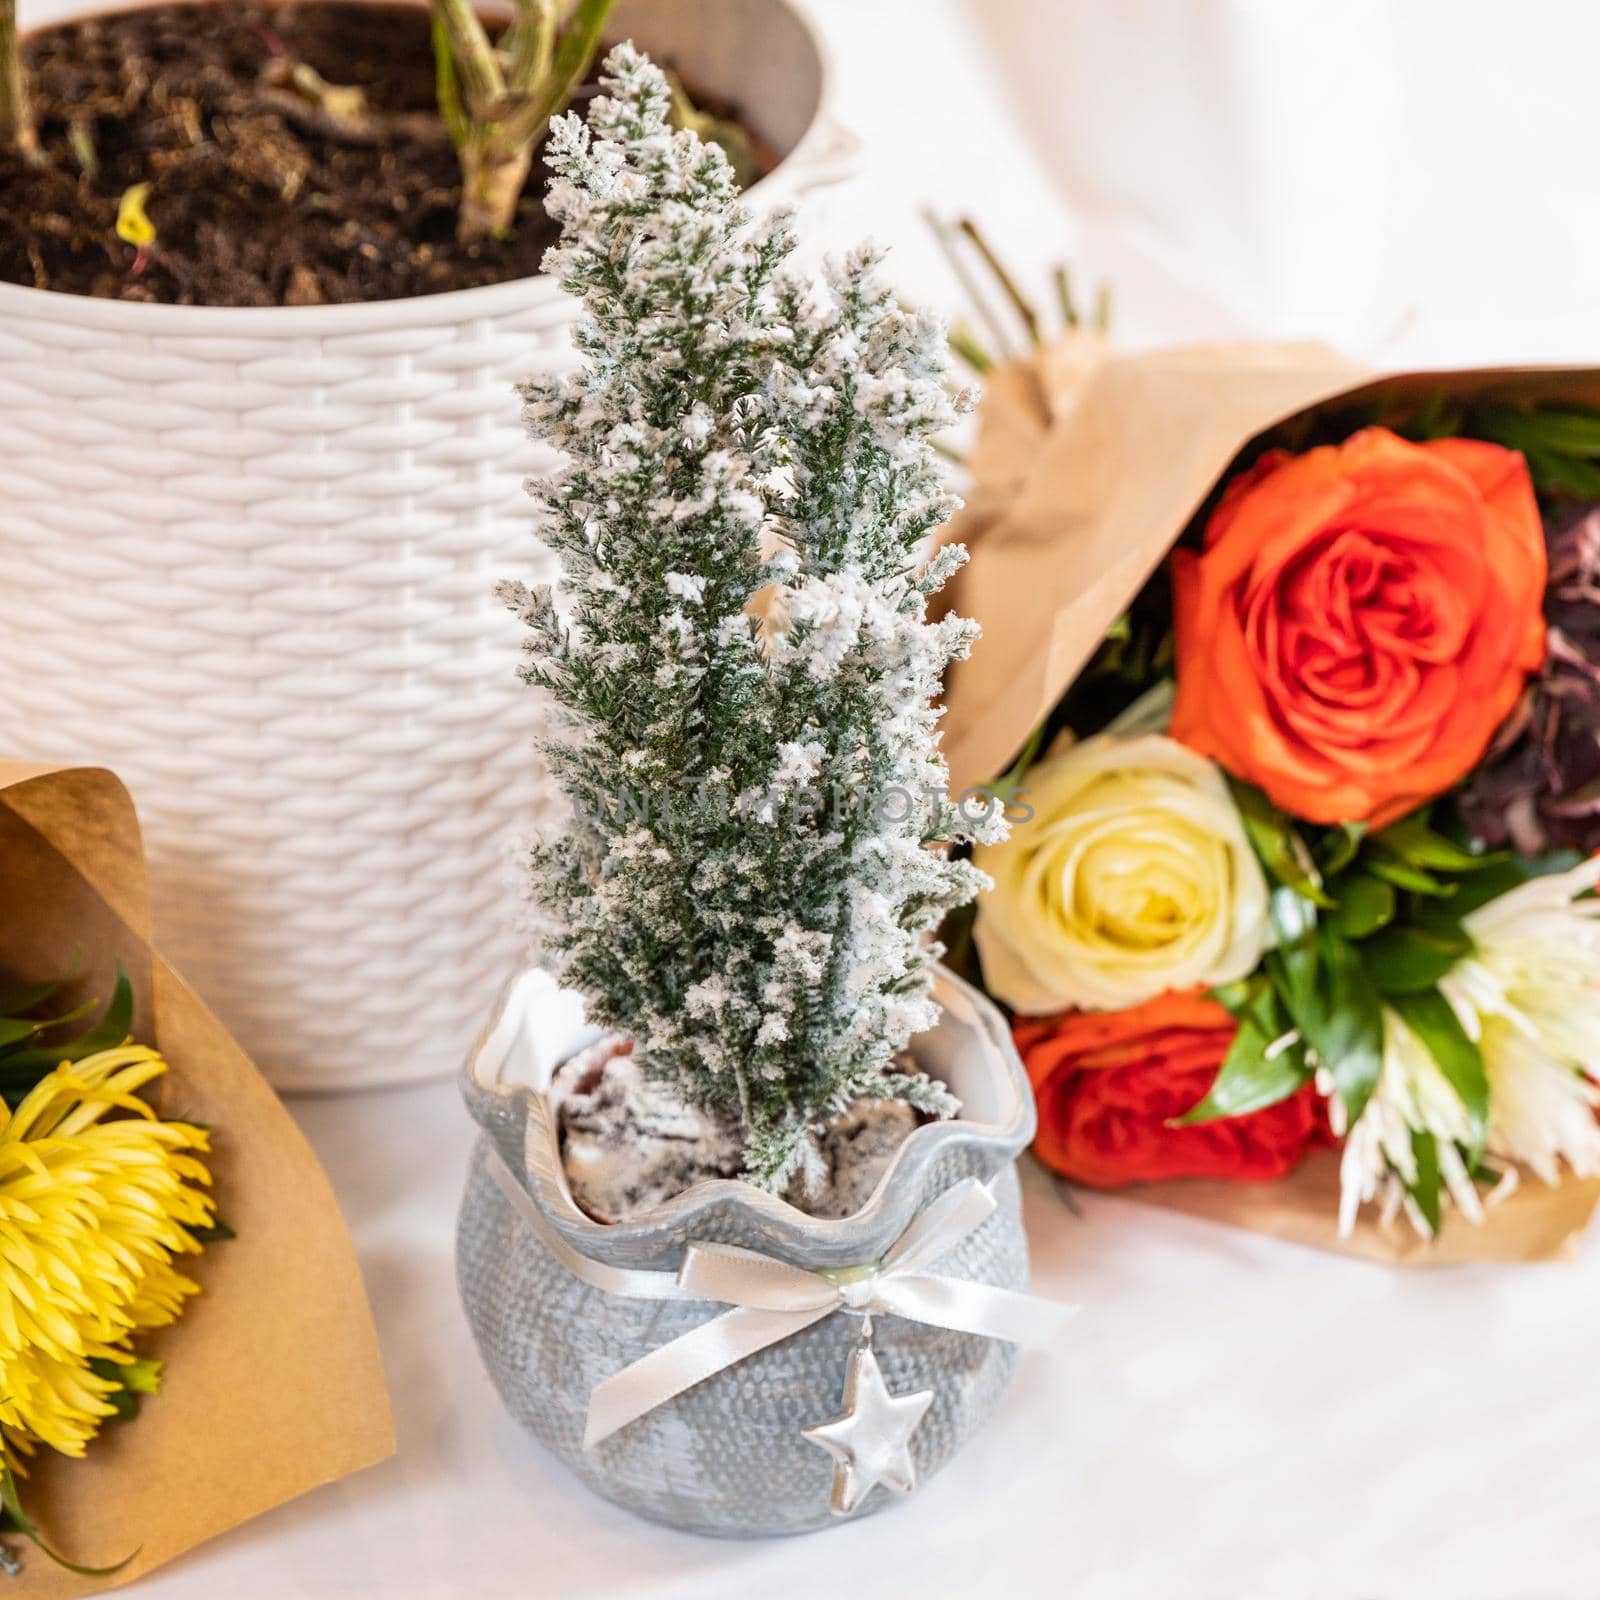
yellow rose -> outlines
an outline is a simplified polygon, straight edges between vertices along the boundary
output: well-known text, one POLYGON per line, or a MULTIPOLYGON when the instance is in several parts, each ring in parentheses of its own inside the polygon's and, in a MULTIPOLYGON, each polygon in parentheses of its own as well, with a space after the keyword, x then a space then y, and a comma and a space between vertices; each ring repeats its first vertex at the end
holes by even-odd
POLYGON ((989 989, 1019 1013, 1042 1014, 1073 1007, 1108 1011, 1139 1005, 1164 991, 1218 984, 1242 977, 1256 966, 1268 937, 1267 887, 1222 774, 1209 760, 1162 734, 1127 737, 1105 734, 1053 752, 1028 772, 1023 798, 1035 815, 1014 825, 1008 842, 976 850, 976 861, 995 881, 979 903, 974 933, 989 989))

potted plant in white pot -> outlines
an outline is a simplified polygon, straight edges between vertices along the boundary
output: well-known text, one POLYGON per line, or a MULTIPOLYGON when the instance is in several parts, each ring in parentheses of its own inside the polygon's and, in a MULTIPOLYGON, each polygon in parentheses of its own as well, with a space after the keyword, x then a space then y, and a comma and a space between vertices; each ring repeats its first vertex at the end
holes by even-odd
MULTIPOLYGON (((225 49, 254 71, 280 128, 310 118, 307 147, 334 166, 371 153, 342 114, 336 61, 353 57, 367 107, 404 119, 435 176, 410 182, 378 170, 368 210, 333 228, 309 262, 279 259, 281 206, 317 211, 327 174, 263 132, 256 103, 202 109, 176 94, 156 153, 119 135, 112 113, 86 97, 70 117, 41 105, 37 141, 68 187, 110 207, 95 253, 105 279, 94 294, 63 292, 60 263, 88 260, 10 206, 0 253, 20 251, 19 282, 0 282, 0 571, 11 608, 0 636, 0 743, 41 760, 104 760, 128 777, 147 825, 154 900, 165 943, 281 1087, 336 1087, 444 1071, 471 1039, 473 997, 521 952, 502 840, 537 815, 544 795, 526 754, 539 714, 511 677, 485 670, 516 626, 493 604, 492 581, 529 558, 520 482, 549 464, 519 430, 513 380, 570 362, 571 302, 535 267, 540 251, 526 198, 513 237, 457 246, 458 158, 436 110, 425 14, 375 8, 371 29, 350 27, 351 6, 303 5, 273 26, 246 0, 225 49), (224 150, 262 167, 235 196, 238 223, 221 250, 249 304, 164 303, 155 291, 196 298, 176 275, 194 255, 178 220, 181 164, 224 150), (336 51, 320 74, 282 47, 309 29, 336 51), (391 189, 416 223, 397 256, 381 212, 391 189), (38 648, 64 614, 79 620, 71 652, 38 648), (473 287, 441 289, 443 260, 465 261, 473 287), (382 99, 403 65, 409 100, 382 99), (294 304, 314 292, 350 303, 294 304)), ((764 205, 838 176, 843 148, 826 115, 827 75, 819 43, 789 0, 616 0, 605 30, 674 59, 705 104, 736 106, 777 163, 750 191, 764 205)), ((48 25, 86 19, 64 42, 109 72, 105 31, 131 8, 22 0, 37 78, 48 25)), ((174 49, 205 34, 194 9, 162 24, 174 49)), ((23 170, 0 151, 0 194, 23 170)), ((70 100, 75 61, 66 60, 58 88, 70 100)))
POLYGON ((568 825, 534 847, 532 873, 558 989, 538 973, 514 983, 468 1065, 467 1100, 484 1129, 460 1218, 459 1273, 468 1316, 493 1379, 513 1412, 598 1491, 646 1515, 707 1533, 792 1533, 878 1504, 941 1465, 997 1403, 1013 1368, 1013 1344, 1053 1332, 1060 1310, 1029 1299, 1014 1161, 1034 1126, 1028 1087, 997 1011, 937 967, 931 929, 982 880, 944 846, 1005 831, 1001 804, 986 794, 948 797, 932 699, 944 664, 973 638, 962 619, 926 620, 926 602, 963 557, 954 546, 922 566, 925 536, 949 515, 929 437, 951 419, 939 326, 896 305, 863 249, 815 281, 792 270, 787 220, 752 221, 736 204, 724 156, 666 123, 667 83, 648 62, 624 47, 607 59, 611 95, 557 127, 551 205, 566 230, 554 263, 587 311, 577 334, 585 368, 525 387, 532 433, 565 454, 565 468, 537 487, 543 536, 561 562, 561 592, 510 585, 506 596, 529 627, 527 677, 555 700, 565 727, 546 752, 573 808, 568 825))

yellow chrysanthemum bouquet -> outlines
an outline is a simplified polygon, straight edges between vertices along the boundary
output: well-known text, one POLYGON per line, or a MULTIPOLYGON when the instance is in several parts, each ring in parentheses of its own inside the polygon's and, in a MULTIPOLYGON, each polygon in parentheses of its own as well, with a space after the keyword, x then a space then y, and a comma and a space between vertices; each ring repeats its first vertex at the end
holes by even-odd
POLYGON ((351 1242, 312 1149, 243 1050, 156 949, 139 823, 126 788, 104 769, 55 769, 0 759, 0 1176, 0 1570, 23 1568, 22 1591, 38 1600, 75 1600, 142 1576, 216 1534, 390 1454, 394 1438, 377 1345, 351 1242), (240 1381, 245 1372, 271 1373, 271 1383, 240 1381))
POLYGON ((132 1417, 142 1397, 158 1392, 161 1363, 140 1356, 134 1344, 139 1333, 175 1322, 200 1286, 176 1265, 221 1234, 203 1156, 210 1146, 204 1127, 161 1118, 145 1093, 168 1068, 157 1051, 127 1041, 133 996, 121 977, 104 1018, 77 1039, 59 1043, 59 1034, 82 1013, 58 1019, 16 1015, 45 1008, 60 986, 33 986, 0 995, 0 1320, 0 1529, 25 1535, 58 1560, 23 1508, 17 1483, 25 1459, 42 1446, 79 1458, 107 1423, 132 1417))

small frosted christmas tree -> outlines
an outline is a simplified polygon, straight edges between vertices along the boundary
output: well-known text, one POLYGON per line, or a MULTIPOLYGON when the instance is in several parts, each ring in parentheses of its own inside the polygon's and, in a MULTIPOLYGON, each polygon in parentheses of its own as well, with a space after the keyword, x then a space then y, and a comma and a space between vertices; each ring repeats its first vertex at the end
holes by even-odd
POLYGON ((670 85, 629 45, 612 51, 587 127, 569 115, 553 125, 549 209, 564 232, 545 264, 583 304, 580 372, 524 387, 529 428, 566 455, 563 472, 536 487, 543 536, 561 560, 561 596, 508 584, 503 594, 531 629, 524 677, 553 695, 566 727, 547 752, 574 809, 566 829, 533 849, 533 886, 557 975, 586 996, 592 1019, 631 1038, 641 1067, 689 1102, 741 1121, 749 1177, 776 1190, 809 1165, 823 1123, 854 1100, 894 1099, 941 1117, 957 1109, 945 1088, 896 1061, 912 1035, 934 1024, 931 929, 984 884, 980 872, 937 847, 1003 831, 999 805, 947 797, 933 699, 946 661, 968 650, 976 629, 960 618, 926 621, 926 603, 965 556, 957 546, 920 565, 924 539, 955 507, 941 487, 930 437, 953 419, 940 325, 901 308, 876 280, 876 253, 862 248, 815 280, 794 270, 789 219, 751 220, 722 152, 670 126, 670 85))

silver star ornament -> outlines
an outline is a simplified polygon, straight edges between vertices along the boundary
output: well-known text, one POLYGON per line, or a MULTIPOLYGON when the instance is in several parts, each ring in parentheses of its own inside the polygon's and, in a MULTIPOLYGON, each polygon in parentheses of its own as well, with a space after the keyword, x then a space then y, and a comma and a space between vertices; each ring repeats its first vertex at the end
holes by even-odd
POLYGON ((831 1453, 836 1463, 831 1500, 832 1511, 843 1517, 852 1514, 877 1484, 899 1492, 908 1493, 915 1487, 916 1477, 909 1440, 934 1398, 932 1390, 897 1396, 890 1394, 871 1346, 862 1344, 851 1353, 845 1379, 843 1411, 833 1419, 802 1429, 803 1437, 831 1453))

